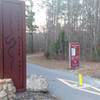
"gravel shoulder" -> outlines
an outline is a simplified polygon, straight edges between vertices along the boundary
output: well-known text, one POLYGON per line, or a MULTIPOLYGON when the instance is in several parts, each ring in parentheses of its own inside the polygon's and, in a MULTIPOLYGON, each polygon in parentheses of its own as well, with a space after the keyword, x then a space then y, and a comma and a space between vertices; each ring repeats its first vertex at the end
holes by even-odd
POLYGON ((59 100, 54 96, 53 96, 49 93, 38 92, 34 92, 26 91, 28 92, 19 93, 15 94, 17 95, 15 100, 59 100))

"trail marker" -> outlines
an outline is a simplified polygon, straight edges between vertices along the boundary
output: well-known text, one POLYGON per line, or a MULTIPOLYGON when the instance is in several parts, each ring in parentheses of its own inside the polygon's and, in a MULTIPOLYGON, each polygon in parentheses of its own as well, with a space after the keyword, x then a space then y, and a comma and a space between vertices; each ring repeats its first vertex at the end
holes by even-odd
POLYGON ((79 78, 79 86, 82 87, 83 85, 83 76, 80 72, 78 76, 79 78))

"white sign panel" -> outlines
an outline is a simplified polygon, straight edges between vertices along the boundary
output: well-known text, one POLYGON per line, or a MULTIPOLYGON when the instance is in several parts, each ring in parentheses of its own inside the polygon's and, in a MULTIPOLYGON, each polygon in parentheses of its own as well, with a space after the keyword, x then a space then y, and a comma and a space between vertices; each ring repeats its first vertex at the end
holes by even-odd
POLYGON ((76 54, 76 49, 74 48, 72 48, 72 56, 75 56, 76 54))

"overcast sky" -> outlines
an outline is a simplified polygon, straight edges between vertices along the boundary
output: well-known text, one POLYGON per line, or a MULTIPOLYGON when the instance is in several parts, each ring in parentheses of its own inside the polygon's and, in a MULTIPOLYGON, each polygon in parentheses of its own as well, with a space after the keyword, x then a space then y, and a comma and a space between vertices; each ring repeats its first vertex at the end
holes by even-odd
POLYGON ((33 0, 34 8, 33 9, 35 13, 35 20, 36 24, 40 26, 41 24, 42 26, 45 25, 46 21, 46 9, 44 8, 39 7, 39 5, 41 2, 41 0, 33 0))

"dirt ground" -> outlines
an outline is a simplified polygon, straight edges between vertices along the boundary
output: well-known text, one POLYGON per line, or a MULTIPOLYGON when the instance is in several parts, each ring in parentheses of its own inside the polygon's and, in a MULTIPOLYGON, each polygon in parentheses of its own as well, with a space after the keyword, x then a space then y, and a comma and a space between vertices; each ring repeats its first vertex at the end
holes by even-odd
MULTIPOLYGON (((59 60, 51 59, 47 59, 45 58, 43 53, 39 53, 32 55, 28 55, 27 58, 27 62, 30 63, 37 64, 47 68, 54 69, 64 70, 68 70, 70 68, 68 62, 69 61, 59 60)), ((100 78, 100 63, 92 62, 81 62, 81 67, 75 71, 78 72, 79 72, 83 74, 84 75, 88 75, 98 78, 100 78)))
POLYGON ((54 69, 67 69, 68 67, 68 63, 65 62, 67 61, 60 60, 50 59, 46 59, 43 53, 39 53, 32 55, 28 55, 27 58, 27 62, 30 63, 37 64, 47 68, 54 69))

